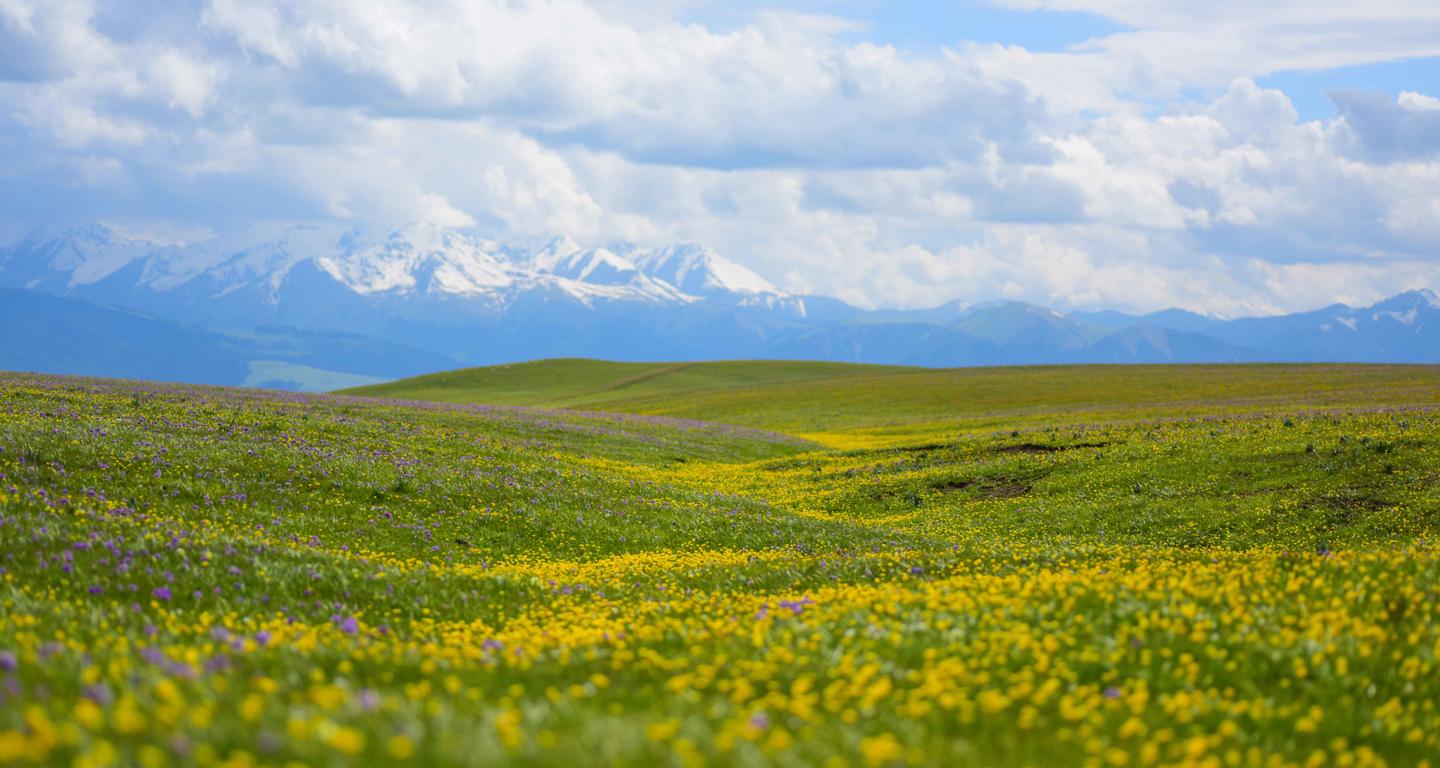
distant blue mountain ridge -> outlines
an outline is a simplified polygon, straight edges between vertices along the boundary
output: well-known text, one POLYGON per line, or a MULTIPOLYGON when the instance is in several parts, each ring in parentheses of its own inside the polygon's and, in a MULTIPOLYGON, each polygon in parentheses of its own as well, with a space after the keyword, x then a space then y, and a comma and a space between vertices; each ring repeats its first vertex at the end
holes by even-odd
POLYGON ((1109 311, 1062 312, 1026 303, 950 304, 927 310, 865 310, 831 298, 789 294, 705 246, 584 248, 562 236, 528 247, 506 246, 424 223, 376 231, 307 225, 187 246, 159 245, 91 225, 37 229, 0 252, 0 368, 293 389, 331 389, 462 366, 575 356, 628 360, 803 359, 946 367, 1017 364, 1257 362, 1359 362, 1440 363, 1440 299, 1430 290, 1412 290, 1367 307, 1332 306, 1291 315, 1220 319, 1175 309, 1140 315, 1109 311))

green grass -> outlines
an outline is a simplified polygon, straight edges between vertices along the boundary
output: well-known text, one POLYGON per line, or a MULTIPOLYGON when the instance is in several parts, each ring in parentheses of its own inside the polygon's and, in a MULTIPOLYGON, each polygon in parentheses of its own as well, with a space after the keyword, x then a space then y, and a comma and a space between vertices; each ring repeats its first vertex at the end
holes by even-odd
POLYGON ((623 405, 640 398, 690 397, 699 393, 884 375, 913 370, 901 367, 779 361, 738 361, 695 363, 631 363, 578 359, 558 359, 526 363, 457 370, 344 390, 345 394, 444 402, 587 408, 624 411, 634 410, 623 405))
POLYGON ((1366 366, 1056 367, 938 371, 798 363, 636 364, 555 361, 444 374, 358 390, 362 398, 0 374, 0 764, 623 765, 1416 765, 1440 751, 1440 415, 1436 368, 1366 366))
POLYGON ((1440 403, 1440 370, 1433 366, 1339 365, 1044 366, 1008 368, 925 369, 821 363, 761 362, 757 363, 631 364, 562 360, 463 370, 349 390, 355 394, 423 400, 584 408, 715 421, 806 435, 831 434, 841 444, 900 442, 957 431, 973 432, 1054 423, 1100 422, 1127 419, 1440 403))

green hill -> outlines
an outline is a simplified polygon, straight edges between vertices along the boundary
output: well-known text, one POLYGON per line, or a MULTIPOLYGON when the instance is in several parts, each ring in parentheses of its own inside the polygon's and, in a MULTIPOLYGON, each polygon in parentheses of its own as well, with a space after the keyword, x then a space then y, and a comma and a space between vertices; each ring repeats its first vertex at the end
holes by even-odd
POLYGON ((1318 365, 1055 366, 937 369, 802 362, 625 363, 585 360, 549 360, 531 363, 460 370, 347 390, 345 394, 446 402, 544 406, 692 418, 780 431, 839 446, 883 445, 932 439, 936 435, 1029 427, 1058 421, 1079 422, 1393 405, 1440 404, 1440 367, 1393 365, 1318 365))
POLYGON ((631 403, 638 399, 690 396, 702 392, 739 390, 778 385, 881 376, 917 369, 898 367, 819 362, 768 361, 733 361, 688 363, 618 362, 583 359, 554 359, 526 363, 462 369, 345 390, 343 394, 446 402, 600 409, 635 411, 631 403))

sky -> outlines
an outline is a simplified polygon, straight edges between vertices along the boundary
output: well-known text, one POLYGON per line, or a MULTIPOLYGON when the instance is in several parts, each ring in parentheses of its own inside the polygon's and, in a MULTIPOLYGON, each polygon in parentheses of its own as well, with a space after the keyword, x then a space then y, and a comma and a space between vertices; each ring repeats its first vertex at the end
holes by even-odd
POLYGON ((793 291, 832 295, 863 306, 922 307, 953 301, 1019 299, 1062 308, 1149 310, 1173 306, 1230 316, 1369 302, 1410 288, 1440 288, 1440 3, 1426 0, 1252 2, 1248 0, 937 0, 780 3, 730 0, 0 0, 0 240, 42 224, 102 221, 132 235, 182 243, 260 222, 321 220, 381 225, 427 220, 501 240, 567 234, 584 244, 701 242, 793 291))

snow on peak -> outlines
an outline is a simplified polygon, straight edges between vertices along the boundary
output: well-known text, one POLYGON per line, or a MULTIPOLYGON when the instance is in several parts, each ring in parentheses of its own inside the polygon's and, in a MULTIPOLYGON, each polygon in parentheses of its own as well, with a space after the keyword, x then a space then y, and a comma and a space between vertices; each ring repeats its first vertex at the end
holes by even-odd
POLYGON ((1401 310, 1412 307, 1417 308, 1425 307, 1432 308, 1440 308, 1440 299, 1433 290, 1424 288, 1410 290, 1383 300, 1375 304, 1370 308, 1380 310, 1401 310))
POLYGON ((1386 311, 1378 312, 1372 315, 1372 320, 1377 322, 1383 317, 1387 317, 1403 325, 1413 325, 1417 318, 1418 310, 1413 307, 1405 312, 1391 311, 1386 311))
POLYGON ((667 282, 688 293, 701 295, 722 292, 749 294, 760 293, 781 293, 772 284, 751 270, 721 256, 710 248, 692 244, 685 244, 638 251, 630 257, 641 272, 667 282))
POLYGON ((587 248, 568 237, 557 235, 537 247, 491 243, 442 225, 414 223, 392 228, 345 227, 341 224, 265 222, 203 242, 180 245, 162 245, 125 236, 99 224, 32 231, 24 241, 0 252, 0 265, 9 284, 42 285, 65 291, 119 274, 134 281, 115 289, 167 292, 189 286, 211 299, 257 288, 273 302, 297 267, 307 263, 345 288, 361 295, 439 295, 494 298, 504 303, 523 291, 555 289, 586 305, 596 301, 633 301, 688 304, 719 296, 745 306, 804 315, 803 302, 780 291, 759 275, 701 245, 678 245, 649 249, 627 245, 587 248))
POLYGON ((551 277, 558 279, 558 285, 569 294, 584 301, 599 297, 618 297, 617 288, 637 299, 691 303, 702 296, 729 293, 742 295, 742 303, 764 294, 783 295, 765 280, 749 270, 716 254, 713 250, 695 245, 680 245, 644 250, 625 244, 586 249, 567 237, 556 237, 518 260, 520 265, 536 273, 536 279, 551 277))
POLYGON ((293 268, 317 253, 333 247, 337 236, 335 228, 306 224, 288 227, 278 232, 268 232, 261 228, 246 232, 228 241, 217 244, 217 249, 225 254, 220 261, 203 271, 212 284, 212 298, 229 294, 251 285, 260 284, 268 285, 273 295, 293 268), (256 239, 263 234, 265 239, 256 239))
POLYGON ((526 260, 528 266, 537 271, 544 272, 553 272, 560 263, 583 250, 581 246, 569 237, 564 235, 553 238, 530 254, 526 260))
POLYGON ((530 270, 532 283, 552 286, 589 307, 597 300, 637 300, 652 303, 691 303, 698 300, 670 283, 642 273, 630 259, 607 247, 583 249, 568 237, 556 237, 522 260, 522 265, 530 270))
POLYGON ((628 260, 604 248, 597 248, 573 253, 556 262, 548 271, 553 274, 579 281, 597 284, 618 284, 632 281, 639 273, 635 265, 628 260))
POLYGON ((512 284, 513 278, 503 260, 487 251, 479 242, 451 229, 431 224, 410 224, 376 236, 363 230, 353 230, 345 235, 326 253, 315 259, 316 266, 344 285, 361 295, 424 289, 440 293, 466 295, 485 293, 512 284))
POLYGON ((1440 298, 1430 289, 1414 289, 1379 302, 1368 308, 1371 320, 1379 322, 1383 317, 1405 326, 1416 326, 1422 315, 1440 307, 1440 298))
POLYGON ((153 243, 125 238, 103 224, 90 223, 60 227, 41 227, 31 230, 15 247, 15 252, 25 254, 32 260, 31 269, 38 267, 54 273, 64 273, 67 288, 99 282, 156 249, 153 243))

